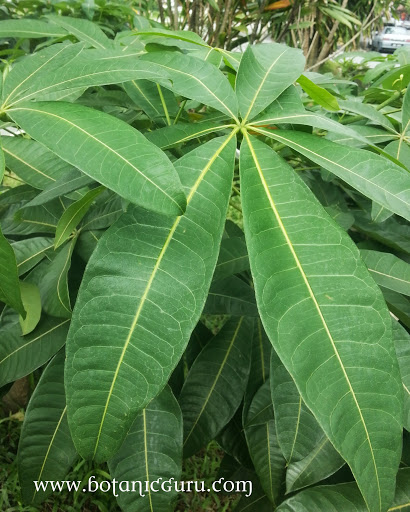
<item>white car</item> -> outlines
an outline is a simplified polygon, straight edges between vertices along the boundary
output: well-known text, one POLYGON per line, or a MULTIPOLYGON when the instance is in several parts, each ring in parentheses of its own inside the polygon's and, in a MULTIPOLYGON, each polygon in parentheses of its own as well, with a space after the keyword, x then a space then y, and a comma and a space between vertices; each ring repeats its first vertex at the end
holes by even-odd
POLYGON ((387 26, 380 32, 376 32, 373 38, 372 43, 372 49, 377 51, 384 52, 393 52, 398 48, 406 45, 410 45, 410 30, 408 30, 404 27, 392 26, 387 26))

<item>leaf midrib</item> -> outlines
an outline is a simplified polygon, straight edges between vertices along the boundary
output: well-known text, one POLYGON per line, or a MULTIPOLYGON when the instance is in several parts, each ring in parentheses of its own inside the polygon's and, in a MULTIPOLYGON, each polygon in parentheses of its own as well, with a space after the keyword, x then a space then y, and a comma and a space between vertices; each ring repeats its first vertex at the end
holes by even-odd
POLYGON ((264 176, 252 143, 246 130, 243 130, 243 132, 249 147, 262 184, 271 207, 283 235, 297 266, 321 321, 328 337, 347 384, 356 407, 363 427, 370 450, 376 478, 378 491, 379 507, 381 510, 381 492, 377 465, 375 459, 372 445, 365 421, 364 420, 361 409, 358 403, 357 398, 339 353, 321 310, 305 273, 291 241, 280 216, 264 176))

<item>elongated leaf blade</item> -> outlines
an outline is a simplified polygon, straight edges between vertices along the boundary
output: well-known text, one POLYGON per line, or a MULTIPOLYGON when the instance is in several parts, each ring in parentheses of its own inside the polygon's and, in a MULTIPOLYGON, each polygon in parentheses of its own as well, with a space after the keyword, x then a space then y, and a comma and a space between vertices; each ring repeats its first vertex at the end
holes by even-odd
POLYGON ((386 159, 367 151, 352 148, 347 151, 343 146, 310 134, 295 131, 281 130, 274 131, 258 130, 262 133, 289 146, 342 179, 371 199, 410 221, 410 174, 404 169, 391 163, 386 159))
POLYGON ((285 460, 282 454, 277 440, 270 389, 270 384, 267 380, 258 391, 255 396, 250 406, 245 425, 245 434, 250 454, 257 474, 262 487, 270 501, 275 506, 278 502, 284 490, 285 466, 285 460))
POLYGON ((0 229, 0 300, 14 309, 24 318, 26 314, 22 301, 19 283, 16 258, 12 248, 0 229))
POLYGON ((12 327, 2 333, 2 343, 0 347, 0 387, 6 384, 28 375, 45 363, 62 347, 65 342, 68 329, 68 319, 61 320, 44 315, 35 330, 28 335, 22 337, 19 322, 15 321, 12 327))
POLYGON ((313 82, 305 76, 301 75, 298 79, 298 82, 306 93, 317 103, 322 106, 326 109, 330 111, 337 111, 341 108, 339 108, 338 100, 328 90, 321 87, 313 82))
POLYGON ((74 18, 67 16, 60 16, 48 15, 47 19, 51 21, 51 26, 55 25, 67 31, 67 33, 74 35, 78 40, 89 44, 93 47, 103 49, 112 47, 112 42, 99 27, 97 24, 85 19, 74 18))
POLYGON ((141 486, 143 496, 130 492, 120 492, 118 502, 122 510, 132 512, 168 512, 177 494, 174 487, 167 490, 170 479, 179 480, 181 475, 182 457, 182 416, 179 406, 170 389, 167 385, 162 392, 154 399, 148 405, 136 418, 119 451, 109 462, 110 474, 120 482, 125 481, 131 482, 136 481, 153 483, 161 478, 160 484, 153 486, 154 490, 157 486, 160 492, 152 492, 150 487, 146 493, 145 486, 141 486))
POLYGON ((32 238, 29 238, 12 243, 12 247, 16 257, 18 272, 19 276, 27 272, 43 259, 48 251, 53 248, 53 243, 51 238, 41 237, 36 237, 32 238))
POLYGON ((253 332, 253 322, 249 319, 242 317, 238 319, 232 319, 226 323, 216 337, 208 342, 197 358, 192 366, 182 389, 179 400, 184 420, 184 456, 189 457, 203 447, 219 433, 233 417, 241 402, 244 393, 249 372, 250 363, 249 350, 253 332))
POLYGON ((50 363, 44 372, 33 394, 27 409, 19 443, 18 460, 19 479, 22 489, 23 500, 28 504, 32 503, 39 504, 54 491, 49 485, 46 491, 36 491, 35 483, 52 479, 64 479, 77 455, 68 429, 63 378, 64 358, 64 352, 60 352, 50 363))
POLYGON ((393 254, 363 249, 361 252, 361 256, 368 268, 373 278, 379 285, 405 295, 410 296, 410 265, 393 254))
POLYGON ((129 209, 101 238, 90 260, 82 282, 74 312, 67 348, 66 376, 69 420, 74 441, 81 455, 101 460, 108 459, 117 451, 135 416, 164 386, 182 354, 201 313, 217 259, 231 187, 234 156, 236 145, 232 133, 231 137, 215 139, 185 156, 175 164, 188 196, 188 207, 184 216, 175 218, 161 216, 137 209, 129 209), (108 289, 115 290, 112 300, 105 294, 108 289), (109 325, 105 320, 109 311, 109 325), (128 386, 133 383, 132 392, 128 386))
POLYGON ((145 65, 150 72, 156 73, 162 77, 161 82, 164 86, 183 96, 200 102, 228 115, 231 119, 237 119, 238 105, 234 92, 227 79, 220 70, 211 64, 191 56, 182 54, 178 52, 153 52, 142 56, 139 60, 141 65, 145 65))
POLYGON ((305 59, 301 51, 276 43, 248 47, 243 56, 238 71, 236 82, 236 92, 240 106, 240 111, 244 121, 251 120, 270 104, 298 78, 303 71, 305 59), (289 60, 293 62, 289 67, 289 60))
POLYGON ((5 38, 28 38, 30 39, 52 37, 63 37, 67 35, 67 32, 63 29, 44 22, 45 21, 30 19, 11 19, 9 20, 4 20, 0 21, 0 37, 5 38))
POLYGON ((174 147, 189 141, 195 138, 199 138, 222 130, 230 128, 231 125, 222 125, 218 126, 215 122, 210 121, 210 122, 187 124, 179 124, 166 127, 147 133, 146 136, 152 143, 163 149, 174 147))
POLYGON ((358 251, 346 234, 329 218, 307 187, 286 163, 264 144, 246 135, 241 150, 241 184, 246 236, 257 301, 262 321, 276 351, 295 382, 302 397, 335 447, 349 464, 371 511, 385 510, 394 496, 393 484, 400 457, 402 413, 402 393, 397 361, 392 346, 390 318, 379 290, 361 262, 358 251))
POLYGON ((393 335, 397 357, 398 358, 404 393, 404 426, 410 433, 410 335, 398 322, 394 321, 393 324, 393 335))
POLYGON ((26 183, 37 189, 42 190, 53 184, 59 179, 64 177, 66 173, 73 170, 72 166, 63 160, 59 158, 51 151, 34 140, 21 137, 6 137, 3 142, 3 147, 5 155, 7 168, 18 176, 26 183))
POLYGON ((23 335, 27 335, 34 330, 40 320, 41 314, 41 301, 39 289, 36 285, 28 282, 20 282, 21 297, 26 314, 24 318, 20 315, 20 324, 23 335))
POLYGON ((75 227, 79 224, 98 195, 104 191, 104 187, 96 187, 88 192, 80 199, 68 207, 64 212, 57 225, 56 230, 54 247, 56 249, 66 241, 70 236, 75 227))
POLYGON ((105 113, 74 104, 59 102, 37 102, 33 106, 29 104, 12 110, 9 115, 32 136, 59 156, 123 197, 146 208, 167 214, 181 214, 185 207, 185 198, 177 175, 170 161, 157 147, 150 143, 136 130, 124 122, 105 113), (73 146, 78 149, 73 153, 73 146))

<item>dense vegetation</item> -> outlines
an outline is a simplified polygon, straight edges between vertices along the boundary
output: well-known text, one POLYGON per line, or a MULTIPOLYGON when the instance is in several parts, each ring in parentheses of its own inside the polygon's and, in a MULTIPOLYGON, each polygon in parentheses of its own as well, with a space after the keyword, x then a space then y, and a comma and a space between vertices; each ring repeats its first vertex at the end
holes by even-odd
POLYGON ((244 53, 232 52, 229 45, 211 46, 192 31, 171 31, 140 16, 132 17, 132 31, 127 9, 113 12, 113 4, 100 4, 101 26, 92 21, 48 12, 46 19, 19 19, 11 10, 0 24, 3 54, 0 110, 2 187, 0 197, 0 292, 1 308, 0 380, 2 395, 10 400, 17 385, 26 382, 30 396, 19 441, 12 422, 22 418, 22 411, 1 420, 2 435, 11 446, 2 456, 12 468, 17 464, 22 498, 13 472, 6 474, 17 494, 2 493, 3 504, 11 510, 30 510, 47 500, 44 510, 60 507, 64 510, 116 510, 115 502, 109 496, 73 494, 70 506, 32 485, 37 480, 136 480, 219 478, 253 481, 253 495, 177 497, 177 493, 119 494, 117 503, 125 511, 205 510, 364 511, 404 510, 410 506, 410 242, 410 134, 410 52, 403 48, 388 58, 372 53, 358 54, 360 65, 344 54, 330 64, 330 73, 307 72, 303 51, 276 43, 249 45, 244 53), (371 70, 365 65, 370 61, 383 61, 371 70))

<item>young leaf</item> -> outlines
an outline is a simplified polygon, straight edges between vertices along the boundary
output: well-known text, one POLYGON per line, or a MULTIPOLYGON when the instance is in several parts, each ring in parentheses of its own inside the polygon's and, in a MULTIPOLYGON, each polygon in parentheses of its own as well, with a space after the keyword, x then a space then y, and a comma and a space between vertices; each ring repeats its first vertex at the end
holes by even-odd
POLYGON ((22 301, 19 283, 16 258, 12 248, 0 229, 0 300, 15 310, 24 318, 26 314, 22 301))
POLYGON ((46 368, 32 396, 26 411, 19 444, 18 455, 18 468, 23 500, 28 504, 39 504, 54 491, 49 485, 46 490, 36 491, 35 483, 52 479, 63 480, 77 456, 69 431, 67 421, 63 378, 64 352, 59 352, 46 368))
POLYGON ((76 227, 83 218, 92 204, 96 197, 104 191, 104 187, 99 186, 89 191, 79 200, 69 206, 64 212, 57 225, 55 237, 54 248, 56 249, 64 243, 70 236, 75 227, 76 227))
POLYGON ((23 335, 27 335, 34 330, 40 320, 41 314, 41 301, 39 289, 36 285, 31 283, 22 281, 20 284, 21 297, 26 314, 24 318, 21 315, 19 319, 23 335))
POLYGON ((285 460, 281 452, 277 439, 273 414, 273 409, 270 391, 270 384, 267 380, 255 395, 248 412, 245 425, 245 434, 250 454, 262 487, 272 504, 276 506, 283 492, 285 472, 285 460))
POLYGON ((229 320, 215 337, 208 342, 195 361, 189 372, 181 392, 179 400, 184 420, 184 457, 191 456, 213 439, 232 418, 239 406, 245 390, 250 364, 249 349, 253 333, 253 322, 249 319, 242 317, 229 320))
POLYGON ((35 102, 9 111, 14 120, 35 138, 59 156, 123 197, 146 208, 166 214, 180 214, 184 212, 186 200, 173 165, 161 151, 136 130, 121 120, 99 111, 78 105, 61 102, 35 102), (73 146, 78 149, 73 153, 73 146))
POLYGON ((298 78, 303 71, 305 59, 301 51, 279 44, 273 43, 254 46, 248 46, 241 60, 236 81, 236 92, 240 106, 240 111, 244 122, 251 120, 270 104, 298 78), (291 59, 293 66, 288 66, 291 59))
POLYGON ((233 131, 230 136, 215 139, 182 157, 175 165, 187 193, 188 205, 185 215, 175 218, 162 216, 139 209, 129 209, 101 238, 89 261, 78 296, 67 346, 66 379, 69 421, 75 444, 83 456, 102 460, 110 458, 118 449, 136 415, 164 386, 182 354, 202 311, 216 262, 230 194, 236 145, 233 131), (107 298, 107 289, 114 293, 107 298))
MULTIPOLYGON (((111 476, 119 482, 127 481, 130 490, 129 484, 134 481, 153 484, 160 478, 164 482, 172 479, 176 482, 180 479, 182 460, 182 416, 179 406, 170 389, 167 385, 162 392, 148 404, 146 408, 137 416, 128 433, 120 449, 108 464, 111 476)), ((168 511, 177 494, 174 487, 168 492, 158 484, 158 492, 144 485, 136 488, 136 492, 119 492, 118 504, 124 512, 135 512, 168 511), (140 489, 142 496, 137 494, 140 489)))
POLYGON ((336 111, 340 110, 337 98, 331 94, 328 90, 321 87, 313 82, 305 76, 301 75, 297 80, 299 84, 306 93, 317 103, 323 107, 327 110, 332 111, 336 111))
POLYGON ((69 320, 64 320, 48 317, 45 314, 34 331, 25 336, 21 336, 21 328, 17 320, 13 324, 8 330, 2 333, 2 343, 0 346, 0 386, 17 380, 31 373, 49 360, 62 347, 65 342, 68 329, 68 324, 69 320))
POLYGON ((392 254, 377 251, 365 250, 360 250, 361 256, 377 284, 384 287, 405 295, 410 296, 410 265, 404 261, 392 254))
POLYGON ((393 498, 393 484, 400 457, 402 413, 402 396, 401 381, 392 342, 390 317, 378 288, 361 262, 358 251, 351 240, 328 216, 307 187, 287 164, 268 146, 250 137, 245 131, 245 139, 241 149, 241 184, 245 231, 259 312, 267 333, 277 353, 295 382, 303 399, 335 447, 349 464, 370 509, 383 511, 393 498))
POLYGON ((386 159, 370 152, 352 148, 348 151, 342 146, 310 134, 295 131, 281 130, 269 132, 265 130, 257 129, 257 131, 285 144, 331 172, 358 190, 366 196, 408 220, 410 220, 410 174, 404 169, 390 162, 386 159))

